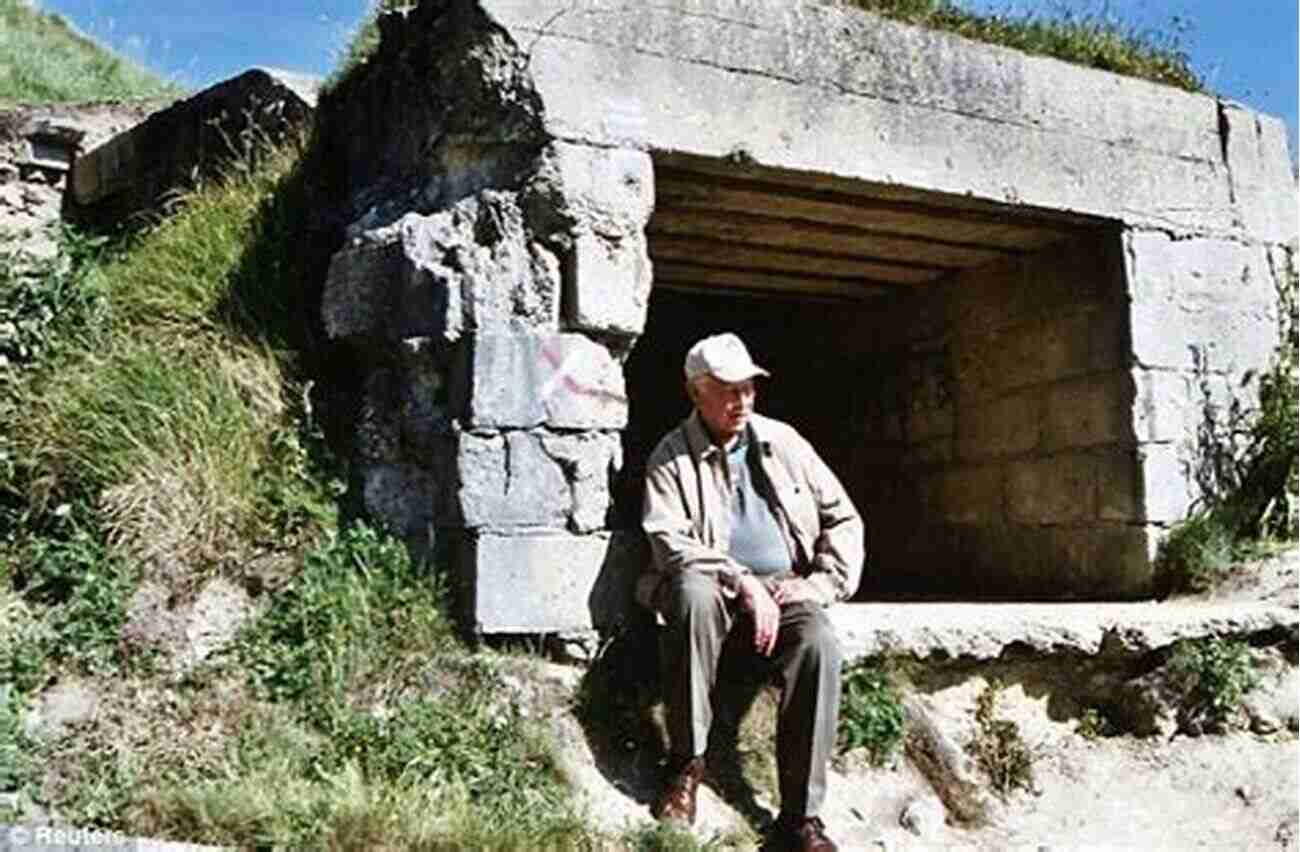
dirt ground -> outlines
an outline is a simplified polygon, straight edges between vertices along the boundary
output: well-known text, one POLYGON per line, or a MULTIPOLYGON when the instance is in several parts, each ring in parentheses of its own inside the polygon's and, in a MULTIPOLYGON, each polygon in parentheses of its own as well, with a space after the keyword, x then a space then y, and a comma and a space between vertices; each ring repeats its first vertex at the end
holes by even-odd
MULTIPOLYGON (((1225 734, 1084 737, 1076 717, 1064 716, 1041 694, 1012 683, 999 696, 999 716, 1015 721, 1035 757, 1033 788, 1001 799, 988 794, 989 820, 980 827, 961 826, 947 814, 932 785, 902 756, 881 770, 849 757, 834 768, 824 816, 830 834, 845 850, 946 849, 1294 849, 1300 841, 1300 742, 1296 734, 1297 694, 1295 650, 1271 648, 1256 700, 1272 701, 1286 720, 1265 733, 1244 726, 1225 734)), ((625 754, 598 743, 599 761, 581 725, 570 715, 553 717, 566 771, 586 798, 592 822, 614 832, 646 822, 659 773, 636 744, 627 742, 625 754)), ((740 798, 714 778, 702 788, 696 838, 714 848, 753 848, 759 845, 763 823, 776 813, 776 803, 759 791, 752 799, 740 798)), ((1267 604, 1297 608, 1298 549, 1250 565, 1215 593, 1179 602, 1267 604)), ((975 672, 927 695, 937 721, 954 743, 966 743, 974 733, 974 699, 987 683, 986 673, 975 672)), ((577 677, 558 668, 554 676, 561 680, 577 677)))

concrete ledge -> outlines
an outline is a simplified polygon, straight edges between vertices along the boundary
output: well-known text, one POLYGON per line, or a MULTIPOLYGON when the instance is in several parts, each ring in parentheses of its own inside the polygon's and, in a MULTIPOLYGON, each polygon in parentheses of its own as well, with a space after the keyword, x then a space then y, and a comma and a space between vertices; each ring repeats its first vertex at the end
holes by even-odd
POLYGON ((1108 604, 1086 603, 1060 604, 976 604, 958 603, 872 604, 843 604, 832 608, 829 614, 843 644, 846 660, 851 662, 881 655, 910 655, 919 659, 963 659, 975 662, 994 660, 1009 650, 1024 650, 1041 654, 1090 655, 1101 653, 1142 653, 1163 648, 1179 640, 1210 636, 1245 636, 1281 629, 1295 635, 1300 629, 1300 610, 1276 605, 1256 604, 1182 604, 1160 603, 1108 604))

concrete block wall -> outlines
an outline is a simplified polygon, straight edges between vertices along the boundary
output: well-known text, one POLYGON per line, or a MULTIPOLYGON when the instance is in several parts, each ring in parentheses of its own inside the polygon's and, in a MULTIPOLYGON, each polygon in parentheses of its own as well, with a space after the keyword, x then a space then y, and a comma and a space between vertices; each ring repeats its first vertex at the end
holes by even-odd
POLYGON ((1294 276, 1294 246, 1134 230, 1125 234, 1125 263, 1131 291, 1133 374, 1136 395, 1132 415, 1142 466, 1145 519, 1165 526, 1183 518, 1213 489, 1210 475, 1215 453, 1231 445, 1234 410, 1248 414, 1259 402, 1253 376, 1269 368, 1279 344, 1279 291, 1288 275, 1294 276))
POLYGON ((653 201, 649 157, 643 153, 556 144, 541 149, 524 184, 512 189, 483 189, 437 209, 405 213, 390 224, 359 219, 331 260, 321 300, 325 334, 351 350, 362 373, 354 434, 358 487, 365 512, 394 528, 417 553, 441 552, 449 561, 467 628, 488 633, 584 631, 593 625, 591 594, 614 543, 610 527, 611 483, 621 466, 620 431, 627 423, 627 398, 621 361, 644 322, 651 273, 642 231, 653 201))
POLYGON ((865 475, 894 481, 874 505, 874 558, 887 567, 887 581, 905 590, 1001 596, 1121 596, 1141 593, 1150 587, 1138 447, 1131 418, 1135 395, 1128 354, 1125 271, 1119 234, 1114 229, 1081 235, 1029 257, 1013 258, 957 274, 944 284, 901 298, 883 316, 884 364, 902 378, 868 422, 878 424, 868 441, 877 451, 865 475))

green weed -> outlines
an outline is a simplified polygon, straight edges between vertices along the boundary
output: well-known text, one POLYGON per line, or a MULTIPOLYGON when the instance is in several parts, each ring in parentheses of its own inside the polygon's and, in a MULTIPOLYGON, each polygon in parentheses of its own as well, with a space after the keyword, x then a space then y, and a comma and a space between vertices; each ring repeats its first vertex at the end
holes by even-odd
POLYGON ((1113 724, 1103 711, 1096 707, 1087 707, 1079 717, 1076 723, 1075 732, 1085 739, 1092 741, 1113 735, 1115 729, 1113 724))
MULTIPOLYGON (((56 305, 45 327, 59 363, 43 363, 14 377, 0 409, 7 426, 0 449, 0 503, 21 525, 62 503, 95 505, 102 510, 104 531, 114 548, 136 562, 165 557, 192 565, 231 562, 253 545, 298 546, 300 535, 332 520, 334 489, 298 367, 290 351, 295 298, 266 296, 290 291, 292 194, 284 188, 293 171, 295 149, 263 154, 255 164, 193 195, 172 220, 109 245, 91 244, 97 252, 88 263, 55 263, 51 267, 79 270, 68 287, 51 271, 36 306, 56 305)), ((9 300, 21 308, 33 301, 9 300)))
POLYGON ((138 777, 143 769, 139 755, 132 748, 130 743, 84 743, 78 750, 77 761, 62 765, 68 777, 64 779, 64 795, 59 804, 62 812, 75 817, 78 825, 110 828, 120 823, 121 815, 129 807, 138 777))
POLYGON ((56 635, 53 629, 43 618, 44 608, 30 604, 18 593, 0 584, 0 689, 9 689, 14 696, 29 695, 46 682, 50 665, 51 649, 57 646, 56 635))
POLYGON ((72 344, 93 345, 95 332, 106 325, 107 301, 104 293, 86 275, 101 256, 105 238, 84 236, 69 226, 59 226, 55 231, 56 252, 50 257, 34 257, 23 251, 18 233, 0 233, 0 376, 9 381, 8 371, 26 368, 49 358, 58 347, 72 344))
POLYGON ((754 837, 746 832, 738 832, 719 834, 703 839, 698 838, 690 830, 670 824, 658 823, 643 823, 625 831, 620 839, 622 848, 643 852, 710 852, 727 849, 748 849, 754 847, 754 837))
MULTIPOLYGON (((37 754, 37 745, 26 736, 23 729, 24 702, 10 683, 0 683, 0 792, 13 793, 28 790, 36 781, 39 765, 37 754)), ((0 821, 16 817, 15 813, 5 814, 4 806, 0 804, 0 821)))
POLYGON ((440 845, 468 848, 581 848, 585 836, 545 740, 498 684, 495 667, 482 656, 472 656, 458 644, 441 609, 441 595, 398 542, 364 526, 352 526, 308 553, 296 578, 274 594, 263 617, 244 632, 228 655, 259 696, 288 711, 273 727, 241 736, 218 779, 155 787, 135 809, 145 824, 225 843, 312 845, 353 844, 436 848, 440 845))
POLYGON ((1249 648, 1244 642, 1209 637, 1195 640, 1183 640, 1175 645, 1166 669, 1170 685, 1179 697, 1179 727, 1185 730, 1221 730, 1227 727, 1239 712, 1244 696, 1258 683, 1252 667, 1249 648))
POLYGON ((67 665, 85 674, 113 670, 124 662, 118 636, 137 577, 129 565, 109 552, 91 522, 68 509, 44 535, 27 537, 21 547, 15 547, 7 609, 14 618, 0 630, 0 678, 26 695, 39 689, 57 665, 67 665))
POLYGON ((851 668, 843 677, 843 694, 840 713, 840 748, 844 751, 865 747, 872 765, 883 766, 901 746, 905 731, 905 714, 897 688, 883 669, 869 666, 851 668))
POLYGON ((359 524, 327 538, 318 548, 306 555, 298 575, 272 598, 266 615, 243 636, 236 651, 239 664, 262 694, 275 701, 302 701, 324 712, 345 702, 346 697, 365 694, 368 704, 390 701, 418 682, 419 673, 428 662, 455 648, 451 626, 443 614, 441 596, 431 581, 412 565, 401 543, 359 524))
POLYGON ((1207 591, 1228 574, 1236 556, 1236 544, 1232 535, 1216 515, 1201 511, 1175 526, 1161 544, 1156 560, 1157 572, 1170 589, 1197 593, 1207 591))
MULTIPOLYGON (((183 783, 160 784, 142 794, 128 810, 133 831, 226 844, 327 848, 499 848, 503 849, 590 848, 581 820, 567 806, 563 789, 534 773, 525 778, 515 777, 520 786, 502 800, 499 789, 479 790, 450 775, 421 778, 417 772, 369 773, 361 760, 333 761, 328 755, 329 741, 309 727, 280 715, 265 717, 260 728, 241 735, 215 777, 197 777, 183 783)), ((414 738, 432 733, 422 727, 407 734, 414 752, 420 752, 414 738)), ((444 732, 443 742, 460 735, 444 732)), ((444 717, 455 715, 449 706, 444 717)))
POLYGON ((1247 373, 1226 402, 1218 401, 1212 387, 1218 378, 1202 355, 1197 364, 1202 396, 1194 474, 1201 496, 1201 503, 1188 518, 1175 526, 1163 543, 1157 564, 1166 591, 1206 591, 1226 575, 1228 566, 1236 558, 1267 552, 1271 544, 1300 536, 1300 280, 1292 252, 1283 252, 1281 269, 1274 269, 1281 326, 1272 365, 1260 374, 1247 373), (1248 402, 1253 389, 1257 403, 1248 402))
POLYGON ((39 102, 90 100, 114 98, 175 96, 184 93, 180 87, 165 81, 131 61, 108 50, 77 32, 61 16, 42 12, 22 0, 0 0, 0 101, 39 102))
POLYGON ((994 790, 1002 797, 1017 789, 1032 790, 1034 782, 1034 753, 1024 741, 1016 722, 997 717, 997 702, 1004 685, 996 679, 989 682, 976 698, 976 733, 966 748, 976 759, 989 778, 994 790))
MULTIPOLYGON (((1278 304, 1281 321, 1273 366, 1257 377, 1258 405, 1251 418, 1245 448, 1240 452, 1233 479, 1219 511, 1225 516, 1225 522, 1238 538, 1296 538, 1300 533, 1300 360, 1300 275, 1296 269, 1294 252, 1284 252, 1282 269, 1276 270, 1278 304)), ((1242 384, 1249 384, 1255 377, 1247 374, 1242 384)))

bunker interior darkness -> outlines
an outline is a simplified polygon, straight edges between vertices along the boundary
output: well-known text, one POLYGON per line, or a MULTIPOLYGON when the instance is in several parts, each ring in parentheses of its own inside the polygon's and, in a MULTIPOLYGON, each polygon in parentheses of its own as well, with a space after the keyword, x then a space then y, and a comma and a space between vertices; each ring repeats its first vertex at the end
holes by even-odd
POLYGON ((658 439, 690 410, 682 382, 682 357, 693 341, 718 331, 736 331, 774 377, 760 381, 757 410, 793 424, 809 439, 845 484, 867 521, 869 562, 857 597, 1074 598, 1126 597, 1149 593, 1151 577, 1141 518, 1137 443, 1129 420, 1135 395, 1128 365, 1127 303, 1119 231, 1113 223, 931 193, 678 157, 655 159, 656 207, 646 231, 655 274, 646 325, 625 365, 630 406, 617 508, 622 525, 636 524, 645 459, 658 439))

